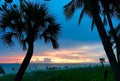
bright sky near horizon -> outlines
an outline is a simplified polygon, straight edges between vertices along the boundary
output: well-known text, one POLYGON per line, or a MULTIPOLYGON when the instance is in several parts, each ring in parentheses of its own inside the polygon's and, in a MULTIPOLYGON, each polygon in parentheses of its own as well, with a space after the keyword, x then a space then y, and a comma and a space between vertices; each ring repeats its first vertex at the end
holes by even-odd
MULTIPOLYGON (((52 1, 47 1, 45 2, 51 14, 54 14, 52 15, 56 16, 56 20, 60 23, 62 28, 61 29, 61 33, 58 41, 60 45, 60 48, 57 50, 52 49, 52 45, 50 44, 44 44, 44 42, 42 39, 39 43, 38 40, 35 44, 34 54, 31 60, 31 62, 44 62, 61 63, 77 63, 94 62, 99 62, 99 58, 102 57, 104 57, 106 60, 107 58, 104 51, 98 34, 96 28, 95 28, 93 32, 90 31, 91 21, 91 20, 89 17, 85 16, 80 25, 78 25, 78 21, 80 10, 78 9, 75 13, 73 17, 69 20, 66 20, 65 16, 63 12, 63 6, 69 2, 71 0, 50 0, 52 1)), ((0 63, 21 63, 26 53, 26 51, 23 51, 22 48, 21 49, 19 45, 13 46, 15 47, 7 48, 1 41, 0 44, 0 63)), ((34 1, 38 2, 38 0, 31 0, 29 1, 34 1)))

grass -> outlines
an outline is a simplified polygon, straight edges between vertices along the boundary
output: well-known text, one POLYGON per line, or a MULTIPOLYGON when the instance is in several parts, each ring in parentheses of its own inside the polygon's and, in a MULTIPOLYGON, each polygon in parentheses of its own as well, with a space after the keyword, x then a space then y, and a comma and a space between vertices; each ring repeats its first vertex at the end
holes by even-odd
MULTIPOLYGON (((73 69, 57 70, 41 71, 36 71, 28 73, 25 74, 22 81, 104 81, 104 70, 101 68, 100 67, 96 68, 95 67, 93 68, 79 68, 73 69)), ((13 74, 8 74, 10 75, 5 75, 1 77, 0 76, 0 81, 14 81, 14 79, 15 75, 13 74)), ((104 68, 108 69, 108 76, 107 81, 115 81, 110 67, 106 67, 104 68)))

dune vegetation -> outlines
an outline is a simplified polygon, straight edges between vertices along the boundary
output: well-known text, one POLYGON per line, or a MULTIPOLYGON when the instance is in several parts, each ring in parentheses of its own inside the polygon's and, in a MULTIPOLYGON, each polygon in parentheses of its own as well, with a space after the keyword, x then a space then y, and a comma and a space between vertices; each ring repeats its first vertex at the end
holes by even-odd
MULTIPOLYGON (((51 70, 41 71, 43 70, 37 71, 26 73, 25 74, 22 81, 105 81, 104 78, 104 69, 103 69, 100 67, 94 67, 88 68, 89 67, 85 68, 76 68, 72 69, 56 70, 51 70)), ((10 75, 5 75, 0 77, 0 81, 14 81, 14 79, 15 75, 13 74, 8 74, 10 75)), ((106 67, 104 68, 108 70, 108 72, 107 81, 115 81, 113 75, 112 71, 110 67, 106 67)))

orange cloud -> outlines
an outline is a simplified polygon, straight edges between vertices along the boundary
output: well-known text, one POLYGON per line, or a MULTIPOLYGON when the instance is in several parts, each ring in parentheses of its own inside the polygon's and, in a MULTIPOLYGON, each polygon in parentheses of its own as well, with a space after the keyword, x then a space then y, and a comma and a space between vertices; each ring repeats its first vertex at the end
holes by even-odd
MULTIPOLYGON (((42 52, 42 55, 41 52, 35 53, 34 54, 34 55, 31 60, 31 62, 43 62, 44 60, 44 58, 50 58, 51 60, 51 62, 56 63, 66 63, 64 62, 71 63, 81 63, 85 62, 83 63, 88 62, 99 62, 99 58, 102 57, 104 57, 104 53, 105 54, 103 49, 101 45, 97 44, 99 45, 92 45, 92 48, 91 45, 81 46, 76 47, 69 49, 53 50, 52 51, 42 52)), ((0 56, 0 62, 5 63, 21 63, 24 58, 23 54, 19 55, 11 56, 0 56)))
POLYGON ((45 52, 44 51, 42 55, 38 53, 39 54, 34 54, 33 59, 32 57, 32 61, 36 62, 35 61, 38 57, 40 61, 43 61, 44 58, 51 58, 52 62, 56 63, 57 61, 57 63, 60 62, 64 63, 62 62, 72 63, 76 63, 91 62, 99 62, 99 58, 102 57, 104 57, 104 53, 105 54, 103 49, 101 45, 97 44, 98 45, 92 45, 92 48, 91 45, 81 46, 75 47, 72 49, 68 49, 54 50, 45 52))

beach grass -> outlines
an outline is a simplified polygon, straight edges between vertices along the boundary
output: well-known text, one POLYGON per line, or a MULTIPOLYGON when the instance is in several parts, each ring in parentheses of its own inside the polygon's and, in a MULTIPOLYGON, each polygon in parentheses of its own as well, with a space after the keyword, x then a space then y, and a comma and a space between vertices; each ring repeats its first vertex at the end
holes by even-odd
MULTIPOLYGON (((22 81, 104 81, 104 70, 100 67, 95 68, 97 67, 95 67, 91 67, 93 68, 77 68, 71 69, 57 70, 53 70, 41 71, 37 71, 26 73, 25 74, 22 81)), ((8 74, 10 75, 5 75, 1 77, 0 76, 0 81, 14 81, 14 79, 15 75, 13 74, 8 74)), ((113 74, 110 67, 105 67, 105 69, 108 69, 108 74, 107 81, 115 81, 113 75, 113 74)))

